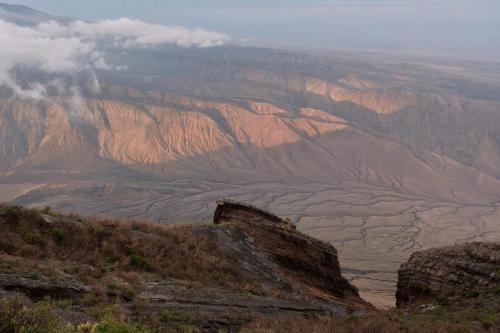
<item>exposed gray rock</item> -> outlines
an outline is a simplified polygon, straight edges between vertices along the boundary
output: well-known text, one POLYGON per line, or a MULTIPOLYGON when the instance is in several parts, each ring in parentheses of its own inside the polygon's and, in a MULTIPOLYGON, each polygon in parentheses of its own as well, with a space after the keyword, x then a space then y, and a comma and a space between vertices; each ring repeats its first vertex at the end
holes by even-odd
POLYGON ((37 279, 27 277, 12 273, 7 274, 3 273, 0 273, 0 287, 5 291, 19 291, 31 297, 38 298, 48 295, 54 297, 70 297, 74 295, 88 292, 92 289, 74 278, 70 277, 64 279, 50 280, 44 276, 37 279))
POLYGON ((500 243, 468 243, 468 244, 437 248, 414 253, 406 264, 402 265, 398 273, 398 282, 396 298, 398 307, 413 303, 463 294, 473 290, 482 290, 500 287, 500 243))

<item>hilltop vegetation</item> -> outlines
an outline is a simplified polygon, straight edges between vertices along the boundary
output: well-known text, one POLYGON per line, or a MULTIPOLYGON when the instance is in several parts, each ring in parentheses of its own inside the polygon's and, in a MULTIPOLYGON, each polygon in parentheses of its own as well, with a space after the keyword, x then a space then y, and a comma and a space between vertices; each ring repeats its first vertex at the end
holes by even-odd
POLYGON ((16 269, 30 269, 34 275, 37 267, 50 271, 55 275, 69 273, 92 285, 102 285, 103 279, 123 278, 133 284, 134 278, 138 273, 185 280, 206 285, 215 285, 236 289, 246 289, 245 280, 234 268, 236 262, 217 249, 215 242, 195 232, 201 227, 179 226, 165 226, 157 224, 138 222, 129 222, 107 219, 83 219, 74 215, 66 216, 52 212, 48 209, 43 210, 25 209, 14 206, 2 206, 0 210, 0 227, 2 231, 2 238, 0 242, 0 250, 5 253, 6 267, 13 264, 16 269))
MULTIPOLYGON (((144 222, 125 222, 109 219, 95 219, 55 213, 50 209, 29 209, 5 205, 0 207, 0 314, 3 327, 0 332, 70 332, 88 329, 93 332, 126 332, 203 330, 211 332, 220 329, 235 330, 262 312, 271 314, 302 313, 320 313, 329 307, 334 311, 344 312, 370 306, 358 297, 353 287, 342 279, 338 288, 346 288, 346 294, 333 295, 340 290, 314 285, 316 271, 301 277, 292 264, 286 270, 283 263, 277 261, 239 227, 231 224, 186 226, 165 226, 144 222), (316 294, 324 299, 313 302, 316 294)), ((307 240, 306 236, 291 229, 286 237, 307 240)), ((294 251, 293 245, 283 238, 281 251, 294 251)), ((328 261, 324 266, 339 277, 338 264, 330 267, 328 261)), ((336 253, 332 246, 318 242, 327 251, 331 251, 336 261, 336 253)), ((303 251, 314 255, 314 248, 304 243, 303 251)))
POLYGON ((396 333, 495 332, 499 329, 500 294, 493 288, 466 293, 454 297, 382 312, 376 310, 357 297, 355 288, 345 283, 337 269, 335 248, 297 232, 285 220, 244 207, 220 206, 215 225, 187 226, 164 226, 143 222, 125 222, 108 219, 83 218, 75 215, 61 215, 49 209, 29 209, 4 205, 0 209, 0 332, 63 333, 208 332, 277 333, 324 332, 355 333, 396 333), (301 255, 295 254, 298 249, 316 267, 308 275, 303 272, 301 255), (320 256, 321 250, 331 254, 330 263, 320 256), (330 273, 329 288, 319 282, 330 273))

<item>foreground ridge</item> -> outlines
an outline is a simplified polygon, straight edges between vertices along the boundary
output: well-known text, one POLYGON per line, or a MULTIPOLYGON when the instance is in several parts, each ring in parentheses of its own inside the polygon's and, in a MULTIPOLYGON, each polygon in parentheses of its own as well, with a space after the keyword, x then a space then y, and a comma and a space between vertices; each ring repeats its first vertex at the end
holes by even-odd
POLYGON ((297 231, 289 221, 251 205, 230 200, 221 200, 216 207, 213 225, 167 226, 143 222, 130 222, 57 214, 49 208, 40 210, 0 204, 0 332, 82 333, 87 332, 147 333, 159 332, 322 333, 326 332, 351 333, 388 333, 497 332, 500 328, 500 288, 498 276, 499 243, 474 243, 418 252, 399 271, 398 304, 401 308, 379 312, 358 296, 357 290, 342 276, 336 250, 333 246, 297 231))
POLYGON ((336 251, 332 246, 299 233, 288 221, 248 205, 226 201, 219 204, 213 225, 167 226, 143 222, 128 222, 106 219, 83 218, 75 215, 62 215, 49 210, 27 209, 15 206, 0 206, 0 299, 9 300, 20 295, 31 302, 40 302, 47 299, 70 302, 62 311, 61 322, 76 325, 88 322, 98 323, 102 314, 93 313, 94 306, 104 309, 112 307, 129 318, 156 325, 160 331, 166 330, 172 323, 162 323, 161 318, 175 314, 188 319, 182 320, 207 332, 217 332, 221 327, 232 332, 255 318, 286 315, 367 313, 374 308, 360 298, 356 289, 341 274, 336 251))

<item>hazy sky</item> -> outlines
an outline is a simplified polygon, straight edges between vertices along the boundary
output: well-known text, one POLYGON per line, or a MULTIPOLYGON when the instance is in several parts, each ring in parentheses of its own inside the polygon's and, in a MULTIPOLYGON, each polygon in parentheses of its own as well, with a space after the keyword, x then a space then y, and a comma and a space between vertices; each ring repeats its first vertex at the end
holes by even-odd
POLYGON ((93 20, 126 16, 163 24, 178 24, 190 27, 200 27, 226 33, 238 40, 264 41, 270 43, 330 49, 345 49, 386 50, 402 52, 447 54, 456 56, 485 57, 492 59, 500 59, 500 0, 291 0, 184 0, 180 1, 160 0, 6 0, 10 3, 24 4, 49 13, 93 20))

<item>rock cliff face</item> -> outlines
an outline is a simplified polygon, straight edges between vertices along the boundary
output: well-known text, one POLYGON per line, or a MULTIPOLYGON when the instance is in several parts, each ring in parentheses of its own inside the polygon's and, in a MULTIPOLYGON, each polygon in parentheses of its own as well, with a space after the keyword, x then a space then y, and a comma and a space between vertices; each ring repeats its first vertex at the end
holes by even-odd
POLYGON ((500 286, 500 243, 484 242, 486 243, 473 243, 433 249, 414 253, 407 263, 403 264, 399 270, 397 290, 397 306, 400 307, 411 304, 415 304, 431 300, 444 299, 454 296, 477 292, 483 290, 490 290, 500 286))
POLYGON ((265 226, 274 228, 278 228, 292 231, 296 229, 295 225, 293 225, 289 219, 284 219, 264 210, 258 208, 252 205, 228 199, 225 199, 217 201, 217 206, 214 215, 214 224, 233 223, 242 226, 253 224, 257 229, 265 226))
POLYGON ((224 200, 219 202, 215 212, 214 223, 223 226, 233 226, 241 230, 253 239, 255 247, 274 263, 280 275, 310 297, 342 304, 352 308, 361 308, 368 304, 359 298, 357 289, 348 282, 341 274, 337 250, 329 244, 315 239, 295 230, 295 226, 290 221, 276 216, 253 206, 233 201, 224 200))

